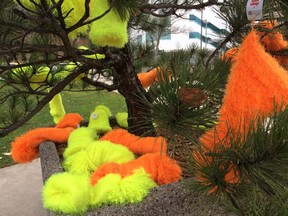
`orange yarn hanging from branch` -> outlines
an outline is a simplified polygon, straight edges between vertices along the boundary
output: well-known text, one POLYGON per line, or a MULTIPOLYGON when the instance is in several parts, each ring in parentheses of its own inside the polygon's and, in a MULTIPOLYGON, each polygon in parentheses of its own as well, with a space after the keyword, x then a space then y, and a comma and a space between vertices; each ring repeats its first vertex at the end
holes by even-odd
MULTIPOLYGON (((274 21, 267 20, 263 21, 260 21, 258 25, 263 29, 257 32, 257 35, 261 36, 260 37, 260 41, 263 45, 267 51, 272 52, 288 49, 288 43, 280 32, 276 30, 272 30, 274 27, 278 25, 278 24, 276 20, 274 21)), ((234 47, 232 48, 231 48, 222 56, 222 60, 226 60, 231 59, 232 62, 236 61, 234 59, 238 51, 238 48, 234 47)), ((276 58, 279 64, 285 67, 287 67, 288 63, 288 56, 281 56, 275 55, 274 58, 276 58)))
MULTIPOLYGON (((219 122, 215 129, 209 131, 200 138, 201 143, 211 149, 212 149, 227 135, 227 123, 234 132, 244 132, 244 128, 248 128, 250 123, 258 114, 261 116, 266 116, 272 113, 274 109, 274 102, 278 105, 282 104, 287 106, 288 102, 288 73, 278 63, 273 57, 266 53, 264 47, 260 44, 259 39, 255 31, 251 31, 243 42, 235 59, 235 64, 232 66, 226 87, 226 91, 223 100, 222 106, 220 110, 219 122)), ((224 143, 224 145, 229 145, 229 143, 224 143)))
POLYGON ((266 20, 258 23, 262 28, 272 31, 268 33, 264 31, 258 32, 258 34, 262 37, 263 35, 263 38, 261 38, 261 41, 267 50, 272 51, 277 51, 288 48, 288 42, 286 41, 285 40, 283 34, 282 34, 278 31, 272 30, 274 27, 278 25, 277 20, 273 21, 266 20))
MULTIPOLYGON (((139 79, 141 84, 144 87, 142 88, 147 88, 151 86, 153 83, 158 81, 158 77, 161 77, 163 81, 164 80, 165 80, 163 72, 161 68, 157 67, 158 68, 153 68, 153 69, 147 72, 141 72, 137 74, 138 78, 139 79)), ((170 74, 168 74, 169 78, 170 80, 170 74)))

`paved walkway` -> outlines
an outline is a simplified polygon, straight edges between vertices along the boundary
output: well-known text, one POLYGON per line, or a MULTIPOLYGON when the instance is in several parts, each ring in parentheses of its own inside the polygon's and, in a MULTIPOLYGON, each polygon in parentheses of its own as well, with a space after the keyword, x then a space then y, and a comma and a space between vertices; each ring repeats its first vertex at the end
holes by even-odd
POLYGON ((18 165, 13 165, 13 166, 0 169, 0 216, 46 216, 46 211, 42 208, 41 193, 43 183, 40 163, 40 159, 37 159, 30 163, 18 165))

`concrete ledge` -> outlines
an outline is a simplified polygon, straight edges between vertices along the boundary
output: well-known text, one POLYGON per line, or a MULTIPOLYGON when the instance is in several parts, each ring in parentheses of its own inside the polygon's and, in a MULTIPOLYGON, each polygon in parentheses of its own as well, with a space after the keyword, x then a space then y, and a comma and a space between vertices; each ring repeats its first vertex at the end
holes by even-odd
MULTIPOLYGON (((151 192, 144 200, 145 201, 135 204, 131 204, 123 206, 106 206, 96 209, 90 211, 85 214, 87 216, 94 216, 98 215, 107 216, 152 216, 156 215, 169 216, 199 216, 203 215, 208 216, 214 216, 233 215, 231 214, 227 214, 222 206, 209 206, 203 205, 203 202, 197 196, 187 189, 183 182, 170 184, 155 188, 151 192)), ((40 145, 40 152, 42 171, 44 181, 55 172, 63 172, 54 142, 45 142, 40 145)), ((49 216, 64 215, 62 214, 55 214, 51 212, 47 212, 49 216)))

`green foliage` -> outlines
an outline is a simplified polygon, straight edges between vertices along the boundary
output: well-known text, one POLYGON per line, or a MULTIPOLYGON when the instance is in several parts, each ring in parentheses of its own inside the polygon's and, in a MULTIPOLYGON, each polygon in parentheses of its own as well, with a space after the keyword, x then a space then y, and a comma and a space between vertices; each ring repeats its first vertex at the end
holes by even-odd
POLYGON ((149 68, 157 67, 157 63, 158 63, 155 59, 155 53, 154 46, 151 44, 144 46, 143 45, 139 43, 135 43, 135 44, 132 43, 130 44, 133 57, 133 62, 137 73, 138 72, 143 72, 143 69, 148 67, 149 68))
MULTIPOLYGON (((17 122, 17 121, 25 116, 28 112, 32 110, 32 109, 35 105, 35 99, 36 98, 31 95, 27 94, 20 94, 15 91, 8 90, 7 94, 11 96, 6 99, 6 103, 4 105, 0 103, 0 109, 4 111, 0 113, 0 123, 1 121, 0 127, 7 126, 17 122)), ((0 94, 4 94, 7 92, 3 92, 0 94)))
POLYGON ((223 96, 223 92, 230 67, 229 64, 216 58, 213 63, 207 68, 204 67, 204 60, 210 53, 206 50, 200 50, 195 47, 191 47, 190 49, 177 51, 169 53, 162 53, 160 67, 163 72, 163 77, 159 73, 157 83, 149 88, 149 96, 151 100, 149 107, 152 111, 152 120, 156 126, 156 130, 172 138, 176 134, 196 142, 198 138, 206 129, 212 127, 217 118, 218 110, 223 96), (191 93, 188 100, 181 98, 181 89, 191 93))
MULTIPOLYGON (((119 112, 127 112, 124 98, 120 95, 116 93, 104 91, 96 92, 77 92, 65 91, 61 93, 66 112, 67 113, 78 113, 82 115, 85 120, 88 120, 91 112, 95 109, 96 106, 101 104, 105 105, 110 108, 113 115, 115 115, 119 112)), ((43 127, 47 126, 54 125, 53 120, 49 112, 49 105, 46 105, 43 109, 24 125, 12 133, 5 137, 1 138, 0 155, 0 168, 14 164, 11 157, 8 153, 10 152, 11 144, 14 138, 29 130, 39 127, 43 127)), ((2 106, 0 109, 7 113, 8 109, 2 106)), ((0 120, 1 124, 3 122, 0 120)))
POLYGON ((287 189, 288 175, 288 170, 287 166, 288 160, 288 107, 277 107, 272 115, 268 117, 258 117, 255 121, 251 123, 245 134, 229 132, 227 136, 232 146, 226 147, 220 144, 213 150, 209 152, 203 152, 199 150, 200 153, 194 155, 194 160, 191 164, 191 170, 196 180, 192 184, 194 189, 204 192, 210 192, 212 196, 219 196, 226 197, 226 204, 231 204, 235 211, 243 215, 284 215, 288 210, 288 193, 287 189))
POLYGON ((122 20, 126 20, 130 16, 131 12, 133 14, 137 9, 139 2, 135 0, 109 0, 110 4, 112 4, 112 7, 116 9, 120 16, 122 20))
POLYGON ((250 29, 250 22, 247 18, 246 11, 246 7, 247 1, 245 0, 231 0, 223 6, 217 7, 214 11, 227 25, 229 29, 230 32, 234 32, 233 34, 233 38, 231 38, 231 42, 235 44, 237 44, 241 43, 244 34, 248 32, 250 29))

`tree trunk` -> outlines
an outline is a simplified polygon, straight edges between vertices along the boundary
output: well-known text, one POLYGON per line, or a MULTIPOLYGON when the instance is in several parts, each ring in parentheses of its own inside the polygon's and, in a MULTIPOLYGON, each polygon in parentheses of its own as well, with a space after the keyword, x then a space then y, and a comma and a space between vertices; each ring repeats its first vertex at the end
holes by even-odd
POLYGON ((129 132, 139 136, 151 136, 155 135, 151 118, 151 111, 148 105, 148 97, 146 92, 143 88, 139 81, 133 64, 130 49, 127 44, 121 51, 121 63, 114 66, 116 72, 114 76, 115 81, 119 85, 118 90, 120 94, 124 96, 126 103, 128 111, 128 118, 129 132))

